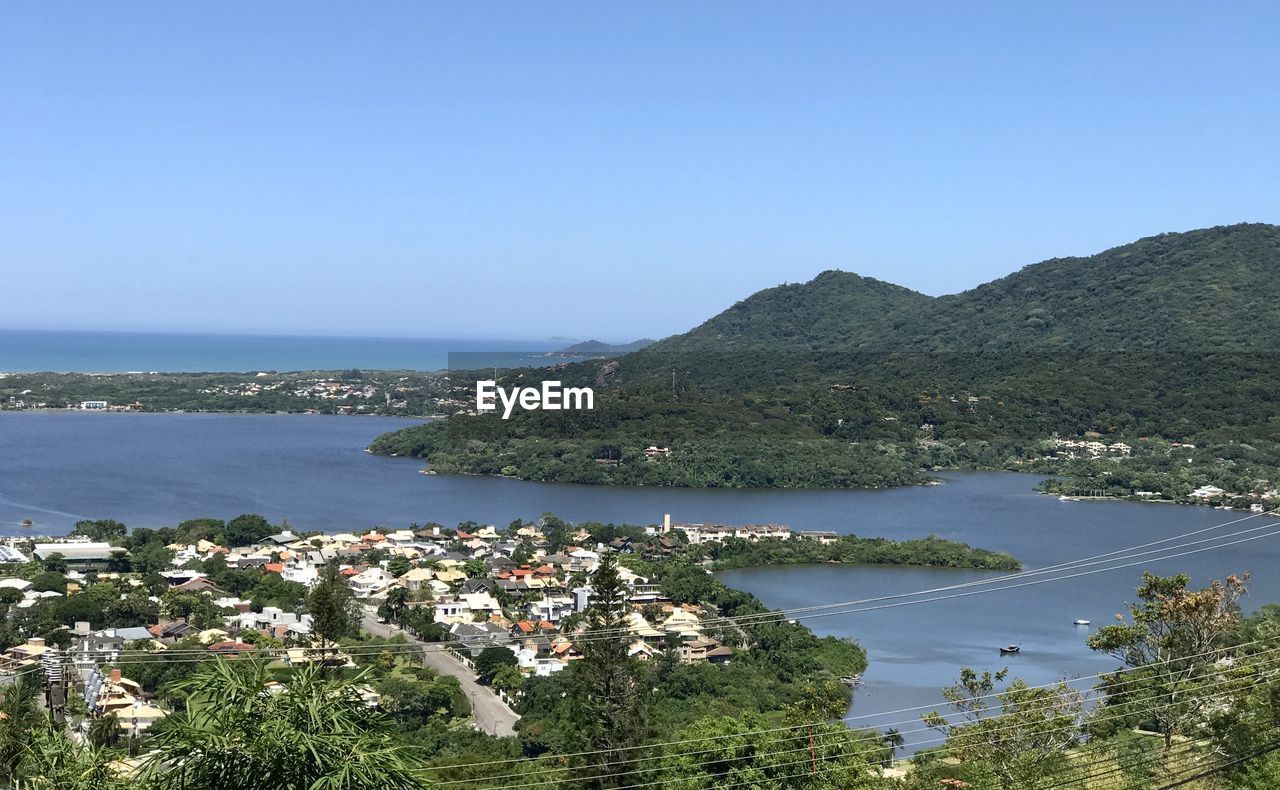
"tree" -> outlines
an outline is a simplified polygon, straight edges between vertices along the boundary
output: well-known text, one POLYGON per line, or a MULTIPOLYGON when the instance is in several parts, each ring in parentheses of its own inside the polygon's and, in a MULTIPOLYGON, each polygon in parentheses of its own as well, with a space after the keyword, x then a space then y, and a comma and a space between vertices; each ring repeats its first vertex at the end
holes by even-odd
POLYGON ((868 746, 860 735, 839 724, 816 724, 812 739, 803 729, 777 728, 755 712, 739 717, 706 717, 698 719, 676 733, 675 742, 666 747, 662 762, 649 765, 650 783, 671 790, 701 790, 718 787, 777 788, 816 790, 845 790, 867 786, 870 781, 866 754, 868 746))
POLYGON ((434 608, 427 606, 406 607, 403 625, 407 630, 422 639, 429 641, 442 641, 448 635, 445 626, 434 621, 434 608))
POLYGON ((50 591, 65 594, 67 587, 67 579, 62 572, 56 571, 46 571, 34 576, 31 580, 33 585, 32 590, 38 592, 50 591))
POLYGON ((219 552, 215 552, 204 561, 202 568, 203 573, 217 584, 221 585, 222 581, 224 581, 229 568, 228 567, 225 555, 219 552))
POLYGON ((275 533, 276 529, 263 516, 256 514, 245 514, 236 517, 226 524, 225 531, 225 538, 228 545, 232 547, 247 546, 255 544, 275 533))
POLYGON ((409 596, 409 591, 402 587, 393 587, 387 594, 385 605, 386 609, 387 617, 389 621, 398 623, 402 620, 409 596))
POLYGON ((82 745, 72 740, 65 729, 46 721, 31 732, 28 744, 18 768, 18 780, 14 786, 36 790, 121 790, 129 786, 111 767, 112 756, 91 745, 82 745))
POLYGON ((43 570, 47 573, 65 574, 68 569, 68 565, 64 555, 59 552, 53 552, 44 558, 42 565, 43 570))
POLYGON ((225 541, 225 530, 226 524, 221 519, 207 518, 197 518, 183 521, 177 527, 171 539, 164 542, 169 543, 177 542, 186 543, 195 543, 202 539, 218 543, 225 541))
POLYGON ((408 558, 401 556, 392 557, 388 562, 387 569, 388 574, 396 578, 402 576, 410 570, 412 566, 408 558))
POLYGON ((495 673, 490 684, 495 688, 508 694, 512 694, 518 691, 523 685, 525 676, 517 666, 504 666, 495 673))
POLYGON ((1000 787, 1010 790, 1030 786, 1036 778, 1051 775, 1066 768, 1065 752, 1080 738, 1079 720, 1083 707, 1081 693, 1064 682, 1048 687, 1034 688, 1015 678, 1003 691, 996 693, 996 687, 1006 679, 1009 670, 978 673, 965 666, 956 685, 943 689, 943 695, 959 715, 959 720, 948 720, 935 711, 921 717, 926 724, 946 735, 948 754, 967 762, 978 763, 993 773, 1000 787))
POLYGON ((840 741, 846 740, 850 732, 840 720, 848 708, 848 696, 836 681, 828 680, 817 685, 809 684, 802 689, 800 698, 785 706, 785 719, 792 727, 801 728, 810 750, 811 766, 815 773, 819 761, 825 762, 827 758, 839 755, 842 745, 840 741), (834 719, 837 723, 831 724, 834 719))
POLYGON ((1246 590, 1247 575, 1227 577, 1199 590, 1188 590, 1189 578, 1185 573, 1164 578, 1144 571, 1142 585, 1137 589, 1138 601, 1130 605, 1128 617, 1117 615, 1118 623, 1101 628, 1086 640, 1091 649, 1109 654, 1131 669, 1111 677, 1103 684, 1111 717, 1117 716, 1117 708, 1138 715, 1164 735, 1166 750, 1172 746, 1174 737, 1187 733, 1200 719, 1204 706, 1214 698, 1209 686, 1219 673, 1214 666, 1226 649, 1240 622, 1238 602, 1246 590))
POLYGON ((476 658, 474 667, 480 682, 487 685, 492 683, 496 674, 505 667, 514 667, 519 664, 515 654, 509 648, 494 646, 484 648, 476 658))
MULTIPOLYGON (((1240 693, 1222 695, 1216 698, 1208 719, 1216 755, 1226 762, 1242 759, 1246 764, 1229 772, 1229 786, 1250 790, 1280 787, 1280 756, 1270 753, 1260 759, 1248 757, 1265 749, 1273 739, 1276 725, 1280 722, 1280 682, 1274 676, 1274 665, 1270 659, 1239 656, 1227 671, 1240 693)), ((1278 611, 1272 606, 1270 611, 1261 615, 1268 619, 1274 618, 1278 611)))
POLYGON ((123 523, 110 519, 99 519, 97 520, 79 520, 73 527, 70 534, 87 538, 92 541, 107 542, 115 542, 125 539, 127 532, 127 528, 123 523))
POLYGON ((88 740, 95 746, 100 748, 114 746, 119 739, 120 733, 119 720, 113 715, 105 715, 94 719, 87 733, 88 740))
POLYGON ((632 765, 628 747, 635 745, 641 737, 645 717, 644 698, 638 685, 642 669, 637 659, 628 655, 629 641, 617 635, 626 632, 628 608, 626 588, 619 575, 616 554, 604 554, 591 578, 592 601, 586 612, 587 631, 580 645, 584 657, 573 666, 583 715, 581 727, 593 756, 583 785, 590 789, 624 786, 632 765))
POLYGON ((115 549, 111 551, 110 556, 107 562, 107 571, 115 573, 127 573, 131 571, 132 565, 128 552, 122 549, 115 549))
POLYGON ((133 570, 143 575, 153 574, 166 569, 170 566, 174 553, 163 544, 158 542, 152 542, 135 549, 132 556, 133 570))
POLYGON ((434 719, 447 720, 456 716, 465 716, 469 713, 468 701, 457 679, 452 677, 434 677, 425 674, 430 670, 420 670, 421 674, 412 678, 400 673, 393 674, 378 683, 377 688, 382 697, 378 705, 402 724, 419 727, 434 719))
POLYGON ((306 597, 305 608, 312 618, 312 632, 320 641, 323 648, 333 647, 342 638, 358 636, 360 629, 361 607, 347 581, 341 574, 336 563, 329 563, 322 570, 318 581, 306 597))
POLYGON ((185 712, 152 741, 157 750, 146 766, 146 775, 158 790, 219 790, 233 786, 241 790, 404 790, 427 787, 420 775, 422 766, 409 747, 393 740, 389 717, 366 706, 356 688, 366 678, 327 678, 317 666, 305 666, 293 672, 279 693, 263 692, 272 677, 264 662, 217 660, 203 663, 193 676, 179 684, 187 694, 185 712))
POLYGON ((103 627, 110 628, 115 628, 137 626, 144 626, 155 622, 159 615, 159 606, 144 595, 131 595, 125 598, 114 601, 107 606, 103 615, 103 627))
POLYGON ((27 672, 16 676, 14 680, 0 689, 0 728, 0 777, 10 782, 16 777, 24 753, 29 746, 31 734, 45 718, 35 702, 40 683, 36 675, 27 672))
POLYGON ((173 619, 181 619, 200 628, 214 627, 221 623, 222 616, 221 611, 207 594, 170 589, 161 596, 160 611, 166 617, 173 619))

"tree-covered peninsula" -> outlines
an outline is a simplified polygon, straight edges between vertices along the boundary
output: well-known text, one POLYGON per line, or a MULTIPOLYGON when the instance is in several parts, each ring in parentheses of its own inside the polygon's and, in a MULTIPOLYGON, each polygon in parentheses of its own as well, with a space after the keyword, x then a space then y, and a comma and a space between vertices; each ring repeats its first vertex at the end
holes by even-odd
MULTIPOLYGON (((387 434, 370 445, 374 452, 422 457, 435 472, 515 476, 524 479, 606 484, 717 487, 877 487, 917 484, 944 469, 1017 469, 1078 477, 1081 489, 1146 490, 1103 481, 1105 469, 1073 463, 1098 457, 1060 452, 1048 443, 1058 439, 1137 447, 1143 442, 1205 448, 1165 486, 1174 502, 1223 475, 1222 461, 1245 457, 1265 490, 1280 484, 1280 426, 1274 403, 1280 380, 1280 310, 1265 295, 1280 264, 1280 227, 1239 225, 1149 238, 1086 258, 1048 260, 960 295, 935 298, 839 271, 757 293, 689 332, 611 360, 592 360, 551 370, 505 371, 498 379, 505 387, 551 379, 596 389, 592 411, 517 411, 509 420, 460 408, 446 420, 387 434)), ((1121 472, 1111 480, 1139 480, 1147 460, 1104 452, 1121 472)), ((464 393, 472 379, 456 375, 453 381, 464 393)))

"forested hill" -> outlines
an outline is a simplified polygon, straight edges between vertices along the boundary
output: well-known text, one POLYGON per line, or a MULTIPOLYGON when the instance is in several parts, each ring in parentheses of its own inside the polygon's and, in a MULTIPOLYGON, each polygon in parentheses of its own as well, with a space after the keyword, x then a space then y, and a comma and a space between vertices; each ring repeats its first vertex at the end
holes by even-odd
MULTIPOLYGON (((508 371, 503 385, 529 384, 544 376, 596 387, 593 411, 519 412, 507 420, 464 413, 378 438, 373 451, 425 457, 437 471, 511 475, 527 479, 641 485, 776 487, 892 486, 920 482, 937 468, 1008 468, 1072 474, 1048 439, 1089 437, 1144 447, 1203 446, 1206 459, 1171 476, 1137 479, 1107 458, 1106 479, 1081 466, 1082 490, 1162 491, 1182 497, 1200 485, 1250 489, 1260 480, 1280 486, 1280 422, 1275 405, 1280 373, 1280 308, 1269 287, 1280 272, 1280 227, 1255 223, 1152 237, 1089 257, 1048 260, 962 294, 937 298, 844 272, 826 272, 806 284, 781 286, 757 293, 695 329, 634 353, 543 370, 508 371), (657 456, 643 452, 650 445, 668 449, 657 456)), ((1163 449, 1141 462, 1169 465, 1163 449)))
POLYGON ((829 271, 804 284, 778 286, 753 295, 687 333, 653 345, 652 351, 806 350, 811 351, 1048 351, 1061 349, 1147 351, 1280 351, 1280 304, 1272 296, 1272 285, 1280 271, 1280 227, 1266 224, 1241 224, 1150 237, 1088 257, 1050 259, 960 294, 934 298, 898 286, 844 272, 829 271))
POLYGON ((668 338, 650 347, 653 351, 721 351, 802 350, 806 351, 876 349, 892 346, 904 330, 909 332, 915 315, 930 308, 934 298, 900 286, 846 272, 832 270, 821 274, 808 283, 781 285, 761 291, 734 305, 688 333, 668 338))
POLYGON ((627 353, 642 349, 653 344, 654 340, 647 338, 643 338, 628 343, 618 344, 612 344, 593 339, 576 343, 562 349, 557 353, 568 354, 590 354, 594 355, 627 353))

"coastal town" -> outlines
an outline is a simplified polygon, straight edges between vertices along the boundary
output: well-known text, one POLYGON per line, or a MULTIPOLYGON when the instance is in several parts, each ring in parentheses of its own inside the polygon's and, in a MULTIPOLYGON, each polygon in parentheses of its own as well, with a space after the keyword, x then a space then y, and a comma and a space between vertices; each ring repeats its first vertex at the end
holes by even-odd
MULTIPOLYGON (((673 602, 661 585, 627 566, 657 563, 697 547, 733 541, 811 541, 828 546, 839 538, 833 531, 795 531, 778 524, 742 525, 673 522, 667 514, 660 523, 600 542, 586 529, 550 522, 564 537, 550 541, 546 524, 518 523, 501 530, 488 524, 452 529, 435 526, 336 534, 303 534, 284 529, 234 547, 203 538, 163 546, 164 565, 151 567, 115 542, 78 537, 29 541, 11 537, 0 548, 0 562, 12 574, 0 579, 0 590, 18 616, 57 599, 85 599, 107 593, 109 604, 133 601, 151 605, 155 621, 110 627, 87 619, 57 624, 51 631, 10 644, 0 657, 0 683, 38 668, 57 689, 55 707, 74 697, 84 701, 84 732, 105 716, 116 723, 120 739, 142 739, 153 724, 172 713, 155 698, 157 690, 129 677, 130 664, 142 653, 157 661, 190 656, 193 646, 211 658, 263 657, 286 669, 314 663, 355 667, 360 645, 326 649, 316 635, 314 617, 302 607, 263 606, 220 587, 216 577, 242 572, 271 577, 301 590, 314 590, 327 568, 334 568, 352 596, 363 630, 420 644, 424 661, 430 643, 446 648, 447 657, 432 664, 499 702, 506 712, 505 724, 493 729, 508 736, 516 717, 507 704, 523 676, 547 676, 563 671, 583 654, 576 642, 585 627, 583 616, 592 601, 591 577, 606 554, 623 558, 617 572, 626 587, 628 654, 647 661, 671 649, 681 663, 727 664, 746 646, 725 643, 722 627, 705 624, 719 613, 697 603, 673 602), (475 686, 477 658, 494 647, 509 653, 515 672, 483 688, 475 686)), ((363 688, 369 706, 380 704, 377 690, 363 688)))
POLYGON ((34 373, 0 372, 0 412, 55 409, 90 412, 163 412, 188 411, 237 412, 277 412, 364 415, 431 416, 451 413, 465 406, 460 386, 451 386, 445 372, 343 370, 339 371, 252 371, 244 373, 171 373, 149 372, 111 373, 34 373))

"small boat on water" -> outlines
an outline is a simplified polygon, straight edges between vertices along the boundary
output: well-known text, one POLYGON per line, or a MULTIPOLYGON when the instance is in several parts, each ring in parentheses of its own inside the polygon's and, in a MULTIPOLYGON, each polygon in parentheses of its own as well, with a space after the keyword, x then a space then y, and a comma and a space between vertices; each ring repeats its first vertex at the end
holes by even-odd
POLYGON ((1086 626, 1090 625, 1090 621, 1086 619, 1077 619, 1073 621, 1073 625, 1082 626, 1086 626))
POLYGON ((1000 647, 999 650, 1001 654, 1015 654, 1020 652, 1020 645, 1010 645, 1000 647))
POLYGON ((853 675, 840 677, 840 682, 850 688, 856 688, 861 682, 861 675, 857 674, 853 675))
POLYGON ((19 526, 26 527, 32 527, 33 523, 32 519, 26 518, 28 519, 22 519, 19 526))

